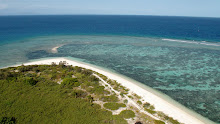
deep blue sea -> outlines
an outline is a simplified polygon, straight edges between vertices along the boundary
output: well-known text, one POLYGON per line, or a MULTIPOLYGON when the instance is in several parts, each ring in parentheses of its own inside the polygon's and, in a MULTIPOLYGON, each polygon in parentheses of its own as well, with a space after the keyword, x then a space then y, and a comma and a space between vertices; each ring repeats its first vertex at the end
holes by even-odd
POLYGON ((0 16, 0 67, 3 67, 26 62, 30 60, 51 57, 71 57, 78 58, 82 61, 111 69, 117 72, 134 79, 155 89, 166 94, 183 105, 216 122, 220 123, 220 18, 177 17, 159 16, 141 16, 79 15, 46 15, 44 16, 0 16), (59 47, 56 53, 50 49, 55 47, 59 47))
POLYGON ((0 39, 1 43, 6 43, 10 40, 16 40, 29 37, 37 36, 60 35, 67 35, 65 34, 74 35, 80 34, 87 35, 121 35, 153 37, 161 37, 182 39, 195 40, 203 40, 220 42, 220 18, 212 18, 178 17, 154 16, 117 16, 83 15, 77 15, 73 16, 69 15, 63 15, 59 16, 51 15, 49 16, 0 16, 0 39))

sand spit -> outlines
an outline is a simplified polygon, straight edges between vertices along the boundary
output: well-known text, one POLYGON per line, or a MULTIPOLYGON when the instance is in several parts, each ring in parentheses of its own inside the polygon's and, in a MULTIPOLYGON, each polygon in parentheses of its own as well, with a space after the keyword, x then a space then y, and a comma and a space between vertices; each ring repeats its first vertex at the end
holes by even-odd
POLYGON ((57 49, 62 46, 64 45, 58 45, 60 46, 53 47, 50 52, 53 53, 58 53, 58 50, 57 49))

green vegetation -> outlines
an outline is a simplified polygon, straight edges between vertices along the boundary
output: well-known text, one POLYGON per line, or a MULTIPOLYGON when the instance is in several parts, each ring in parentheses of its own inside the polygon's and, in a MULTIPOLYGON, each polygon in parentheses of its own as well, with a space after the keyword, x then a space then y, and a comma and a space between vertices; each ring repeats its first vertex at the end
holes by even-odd
POLYGON ((117 96, 113 95, 109 95, 111 96, 102 96, 101 100, 104 102, 118 102, 119 101, 117 96))
POLYGON ((100 95, 105 94, 107 94, 105 95, 110 94, 110 92, 106 90, 103 89, 106 87, 102 86, 97 86, 93 87, 87 88, 87 91, 91 93, 94 93, 100 95))
POLYGON ((69 94, 76 98, 86 98, 87 97, 87 93, 81 90, 75 89, 69 94))
POLYGON ((153 124, 155 119, 153 119, 153 118, 149 116, 144 113, 141 112, 141 114, 140 112, 138 116, 143 120, 145 120, 142 122, 148 122, 149 124, 153 124))
POLYGON ((160 118, 162 120, 167 121, 173 124, 180 124, 177 120, 173 119, 173 118, 166 115, 162 112, 158 111, 158 112, 153 110, 156 108, 154 106, 149 104, 149 103, 146 102, 143 106, 145 110, 146 111, 152 114, 157 114, 160 118))
POLYGON ((156 111, 149 109, 145 108, 145 112, 146 111, 151 114, 155 114, 156 112, 156 111))
POLYGON ((148 104, 147 102, 143 104, 144 110, 151 114, 156 114, 156 111, 154 111, 155 107, 149 103, 148 104))
POLYGON ((155 108, 152 104, 149 108, 150 110, 154 110, 155 108))
POLYGON ((143 105, 144 108, 149 108, 150 104, 151 103, 145 102, 143 105))
POLYGON ((124 94, 128 94, 128 92, 129 90, 125 87, 121 85, 121 84, 114 80, 108 79, 107 82, 108 83, 112 86, 114 90, 118 91, 124 94))
MULTIPOLYGON (((91 87, 99 90, 93 92, 99 94, 105 92, 104 88, 99 84, 99 80, 92 75, 91 71, 79 67, 65 66, 65 62, 62 62, 58 65, 54 64, 50 65, 37 65, 27 66, 13 67, 5 69, 0 70, 0 111, 0 123, 19 123, 61 123, 68 123, 91 124, 96 124, 113 123, 122 124, 127 123, 122 116, 118 115, 112 115, 111 112, 104 109, 101 109, 100 105, 93 103, 94 99, 92 95, 88 92, 86 88, 91 87), (56 83, 60 80, 61 84, 56 83), (77 78, 72 78, 73 76, 77 78)), ((113 95, 108 96, 103 96, 104 100, 113 102, 118 101, 117 97, 113 95)))
POLYGON ((64 79, 61 84, 61 87, 64 87, 71 88, 80 86, 80 84, 76 78, 64 78, 64 79))
POLYGON ((94 99, 90 94, 88 97, 87 95, 87 99, 91 104, 94 100, 94 99))
POLYGON ((112 102, 110 103, 106 103, 105 102, 104 107, 111 110, 116 110, 120 108, 121 107, 126 107, 126 105, 122 103, 116 103, 112 102))
POLYGON ((130 95, 127 96, 131 99, 132 99, 134 98, 130 95))
MULTIPOLYGON (((123 103, 117 103, 119 100, 116 93, 108 91, 105 87, 99 84, 99 79, 93 75, 94 71, 78 67, 66 66, 64 62, 60 62, 59 65, 54 64, 50 65, 37 65, 13 67, 5 69, 0 69, 0 115, 0 124, 29 123, 83 123, 96 124, 109 123, 124 124, 128 122, 124 119, 135 117, 135 113, 131 110, 124 110, 118 115, 112 115, 112 112, 101 108, 102 107, 98 104, 92 102, 100 99, 104 102, 110 102, 104 104, 104 107, 110 110, 116 110, 122 107, 126 107, 125 103, 129 101, 124 99, 123 103)), ((147 103, 143 103, 139 100, 141 97, 135 94, 128 96, 132 99, 138 100, 137 103, 143 106, 146 111, 152 114, 156 114, 164 121, 174 124, 180 124, 177 120, 167 116, 161 112, 154 111, 154 106, 147 103)), ((105 75, 97 74, 105 80, 116 90, 120 92, 122 97, 130 91, 114 80, 109 80, 105 75)), ((154 120, 143 113, 142 119, 151 123, 160 124, 164 124, 164 122, 158 120, 154 120)), ((142 114, 137 111, 139 117, 142 114)), ((129 109, 133 109, 132 105, 129 109)))
POLYGON ((142 105, 142 102, 141 101, 137 101, 138 104, 141 105, 142 105))
POLYGON ((99 73, 97 73, 98 76, 102 78, 102 79, 106 81, 108 78, 106 76, 99 73))
POLYGON ((136 95, 138 94, 133 94, 134 97, 138 99, 141 99, 141 96, 136 95))
POLYGON ((173 124, 181 124, 179 122, 171 117, 166 116, 165 119, 173 124))
POLYGON ((125 110, 121 111, 121 113, 119 115, 124 118, 126 118, 126 119, 135 117, 135 113, 131 110, 125 110))
POLYGON ((37 84, 37 80, 31 77, 27 77, 23 79, 26 80, 24 82, 28 84, 32 85, 32 86, 37 84))
POLYGON ((1 117, 0 120, 0 124, 15 124, 16 123, 16 119, 13 117, 1 117))
POLYGON ((158 120, 154 120, 154 124, 166 124, 162 121, 158 120))
POLYGON ((124 97, 124 95, 121 91, 120 96, 123 97, 124 97))
POLYGON ((127 103, 128 103, 128 100, 126 99, 122 102, 127 103))

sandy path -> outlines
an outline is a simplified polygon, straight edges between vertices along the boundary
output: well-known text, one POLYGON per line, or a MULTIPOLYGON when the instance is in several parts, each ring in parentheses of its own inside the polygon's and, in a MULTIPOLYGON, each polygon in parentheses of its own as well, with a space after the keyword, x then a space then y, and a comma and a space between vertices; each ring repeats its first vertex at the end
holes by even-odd
MULTIPOLYGON (((134 106, 141 112, 151 117, 156 120, 160 120, 160 119, 145 111, 134 101, 126 95, 123 96, 128 100, 128 103, 132 104, 134 106)), ((121 93, 113 89, 113 87, 100 77, 98 75, 94 74, 92 74, 101 80, 105 85, 109 85, 107 86, 111 88, 110 89, 116 93, 117 95, 121 95, 119 94, 121 93)))

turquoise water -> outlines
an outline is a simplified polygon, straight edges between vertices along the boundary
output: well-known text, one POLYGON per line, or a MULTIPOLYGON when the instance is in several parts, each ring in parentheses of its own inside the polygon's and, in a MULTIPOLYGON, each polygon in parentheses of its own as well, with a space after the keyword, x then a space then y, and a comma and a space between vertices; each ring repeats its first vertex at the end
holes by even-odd
POLYGON ((0 46, 0 57, 3 58, 0 62, 1 67, 5 66, 28 61, 29 60, 50 57, 73 57, 78 58, 85 62, 114 70, 119 73, 125 75, 145 84, 166 94, 185 106, 210 119, 216 122, 220 122, 220 106, 219 102, 220 96, 220 46, 215 43, 214 45, 196 44, 192 45, 191 43, 183 42, 178 42, 163 40, 163 38, 134 37, 130 36, 108 36, 68 35, 62 36, 48 36, 31 38, 13 43, 0 46), (51 53, 51 48, 61 45, 58 49, 58 53, 51 53))
POLYGON ((9 65, 20 64, 35 59, 51 57, 74 57, 86 62, 110 69, 136 80, 166 94, 185 106, 214 121, 220 123, 220 59, 220 18, 205 18, 183 17, 144 16, 116 16, 80 15, 70 16, 61 15, 59 16, 56 15, 52 16, 0 16, 0 67, 11 66, 9 65), (52 53, 51 49, 58 46, 62 46, 58 49, 58 53, 52 53))

